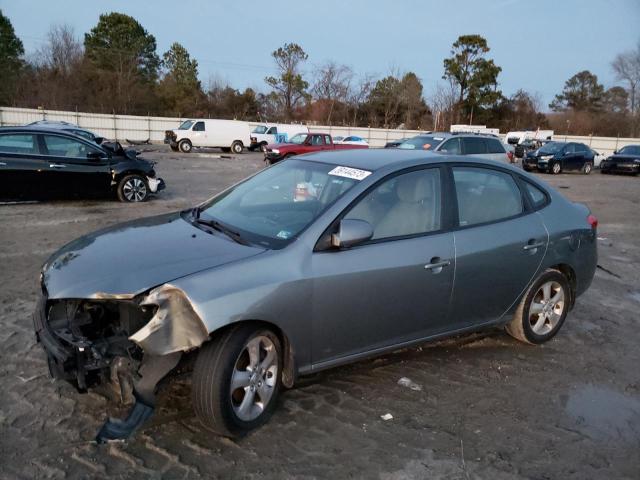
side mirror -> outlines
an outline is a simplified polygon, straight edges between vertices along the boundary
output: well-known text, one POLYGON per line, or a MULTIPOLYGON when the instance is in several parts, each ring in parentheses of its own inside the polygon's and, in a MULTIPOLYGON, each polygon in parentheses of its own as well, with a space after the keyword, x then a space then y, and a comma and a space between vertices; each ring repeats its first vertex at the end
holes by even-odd
POLYGON ((340 223, 337 233, 332 234, 331 243, 333 247, 342 248, 348 248, 368 240, 373 236, 373 229, 370 223, 363 220, 353 219, 343 219, 340 223))
POLYGON ((95 137, 94 139, 95 143, 100 144, 106 139, 103 137, 95 137))
POLYGON ((616 150, 615 150, 613 151, 613 155, 615 155, 619 152, 616 150))

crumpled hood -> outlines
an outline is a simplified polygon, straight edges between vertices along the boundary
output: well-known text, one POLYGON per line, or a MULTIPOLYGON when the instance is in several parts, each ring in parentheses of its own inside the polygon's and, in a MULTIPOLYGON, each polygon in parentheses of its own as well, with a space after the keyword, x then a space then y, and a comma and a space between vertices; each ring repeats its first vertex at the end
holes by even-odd
POLYGON ((190 274, 252 256, 265 251, 261 248, 242 245, 215 233, 211 234, 197 228, 183 218, 179 212, 123 223, 79 238, 63 247, 49 258, 43 268, 43 281, 50 298, 98 298, 112 296, 121 296, 125 298, 136 295, 156 286, 190 274))

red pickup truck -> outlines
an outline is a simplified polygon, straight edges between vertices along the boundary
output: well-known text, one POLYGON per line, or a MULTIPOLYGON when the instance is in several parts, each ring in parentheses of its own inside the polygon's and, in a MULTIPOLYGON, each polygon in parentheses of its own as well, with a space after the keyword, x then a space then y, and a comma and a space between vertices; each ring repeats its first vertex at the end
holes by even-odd
POLYGON ((330 135, 325 133, 301 133, 292 137, 287 143, 273 144, 267 145, 265 155, 265 163, 269 165, 273 164, 283 159, 296 155, 320 151, 324 151, 354 149, 368 148, 368 145, 338 144, 334 144, 330 135))

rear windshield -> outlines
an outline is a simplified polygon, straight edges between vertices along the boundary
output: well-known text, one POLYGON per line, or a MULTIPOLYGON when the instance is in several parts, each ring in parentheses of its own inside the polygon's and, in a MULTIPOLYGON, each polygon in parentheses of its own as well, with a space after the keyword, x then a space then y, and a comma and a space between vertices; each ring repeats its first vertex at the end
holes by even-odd
POLYGON ((398 147, 402 149, 417 149, 432 150, 436 148, 444 139, 444 137, 432 136, 419 136, 404 140, 398 147))
POLYGON ((554 154, 560 151, 565 145, 564 143, 556 142, 552 142, 543 146, 538 150, 539 154, 554 154))

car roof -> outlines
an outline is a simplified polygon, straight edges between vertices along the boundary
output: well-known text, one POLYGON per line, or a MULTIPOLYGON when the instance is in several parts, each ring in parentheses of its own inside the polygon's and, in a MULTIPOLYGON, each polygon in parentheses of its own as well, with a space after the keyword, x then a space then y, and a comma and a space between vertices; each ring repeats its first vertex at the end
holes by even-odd
MULTIPOLYGON (((80 135, 77 135, 70 131, 72 129, 67 126, 52 127, 51 125, 44 126, 29 124, 31 125, 17 126, 6 126, 0 127, 0 133, 15 132, 17 133, 22 132, 28 132, 33 133, 34 130, 40 133, 52 133, 66 135, 75 139, 80 139, 87 142, 88 140, 80 135)), ((74 127, 75 130, 83 130, 82 128, 74 127)))
POLYGON ((479 165, 490 165, 508 169, 514 169, 509 164, 480 158, 457 155, 449 155, 421 150, 381 149, 349 149, 347 150, 317 152, 294 157, 300 160, 315 161, 340 166, 344 166, 366 170, 373 171, 389 167, 392 171, 396 166, 398 169, 422 164, 456 162, 465 163, 475 163, 479 165))

